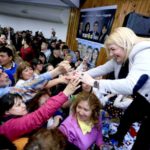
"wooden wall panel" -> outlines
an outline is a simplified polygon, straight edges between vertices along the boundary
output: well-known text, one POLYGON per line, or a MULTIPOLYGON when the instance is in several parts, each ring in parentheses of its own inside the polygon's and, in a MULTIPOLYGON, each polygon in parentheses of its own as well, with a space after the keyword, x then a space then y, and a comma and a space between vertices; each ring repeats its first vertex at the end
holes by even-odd
MULTIPOLYGON (((67 38, 67 43, 72 50, 77 50, 77 46, 76 35, 78 27, 79 18, 80 14, 80 10, 81 9, 88 8, 98 7, 105 6, 113 5, 117 5, 117 9, 114 21, 112 28, 112 30, 117 27, 122 26, 125 16, 129 13, 134 11, 135 12, 146 16, 150 16, 150 0, 86 0, 82 6, 80 9, 77 9, 71 9, 68 29, 67 38)), ((103 60, 99 60, 100 64, 104 62, 106 58, 107 57, 98 57, 101 59, 105 59, 103 60)), ((102 53, 104 56, 104 51, 102 53)))
POLYGON ((72 8, 70 11, 70 15, 69 20, 68 29, 66 42, 70 49, 75 50, 77 50, 77 44, 76 37, 78 26, 79 18, 80 14, 80 10, 78 9, 72 8))

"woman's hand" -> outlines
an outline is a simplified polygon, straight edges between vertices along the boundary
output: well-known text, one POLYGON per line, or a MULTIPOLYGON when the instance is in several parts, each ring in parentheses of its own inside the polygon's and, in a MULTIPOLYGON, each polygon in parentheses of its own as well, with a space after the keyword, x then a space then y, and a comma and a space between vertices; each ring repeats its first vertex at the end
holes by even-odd
POLYGON ((76 72, 75 76, 79 78, 81 82, 85 83, 93 87, 94 85, 94 83, 95 79, 94 79, 88 74, 84 72, 76 72))
POLYGON ((68 84, 69 82, 69 80, 68 80, 66 75, 60 75, 58 79, 59 81, 59 83, 68 84))
POLYGON ((74 79, 71 79, 66 87, 63 92, 66 96, 70 96, 72 94, 80 87, 79 82, 80 84, 80 81, 77 77, 77 79, 72 78, 74 79))
POLYGON ((53 129, 59 126, 60 122, 63 120, 62 116, 58 115, 54 117, 54 121, 52 125, 49 127, 47 128, 49 129, 53 129))
POLYGON ((61 73, 59 74, 62 74, 66 73, 70 71, 71 67, 69 63, 69 61, 63 61, 57 65, 59 66, 57 67, 59 72, 61 73))
POLYGON ((51 71, 50 71, 52 78, 53 78, 61 74, 64 74, 70 71, 71 67, 68 61, 61 61, 63 62, 59 63, 57 67, 51 71))

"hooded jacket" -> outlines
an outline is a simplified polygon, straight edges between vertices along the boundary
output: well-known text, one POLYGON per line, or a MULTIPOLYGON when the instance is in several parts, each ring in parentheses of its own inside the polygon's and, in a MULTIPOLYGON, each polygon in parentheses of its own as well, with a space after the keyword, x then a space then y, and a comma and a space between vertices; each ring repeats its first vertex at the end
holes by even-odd
MULTIPOLYGON (((100 86, 99 90, 97 91, 103 94, 107 94, 109 92, 116 94, 128 95, 132 95, 133 94, 133 90, 137 82, 143 74, 148 74, 146 75, 150 76, 150 42, 148 41, 143 41, 136 44, 131 51, 128 58, 129 60, 129 72, 126 78, 121 79, 109 80, 103 79, 98 81, 100 86)), ((103 75, 112 71, 115 71, 115 76, 119 72, 121 65, 117 64, 114 60, 109 60, 105 65, 101 66, 98 67, 87 72, 88 73, 92 76, 94 77, 98 76, 103 75)), ((141 87, 138 92, 143 96, 144 96, 147 101, 150 102, 150 77, 145 84, 141 87)))

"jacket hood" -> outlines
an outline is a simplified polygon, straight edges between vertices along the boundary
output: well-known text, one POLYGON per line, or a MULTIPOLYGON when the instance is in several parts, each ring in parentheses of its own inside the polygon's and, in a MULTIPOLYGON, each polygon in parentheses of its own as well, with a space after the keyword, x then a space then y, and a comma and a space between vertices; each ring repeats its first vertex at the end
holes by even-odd
POLYGON ((130 61, 132 59, 133 59, 136 54, 144 50, 148 50, 149 49, 150 51, 150 41, 143 41, 138 43, 133 47, 133 48, 129 56, 130 61))

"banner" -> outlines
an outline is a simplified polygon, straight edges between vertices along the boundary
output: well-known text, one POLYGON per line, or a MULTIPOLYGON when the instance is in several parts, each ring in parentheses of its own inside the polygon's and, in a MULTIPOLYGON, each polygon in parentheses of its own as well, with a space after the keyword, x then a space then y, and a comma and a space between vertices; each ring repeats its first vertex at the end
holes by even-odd
POLYGON ((97 61, 101 47, 103 47, 103 44, 97 43, 82 39, 78 39, 78 49, 80 53, 80 57, 83 58, 86 56, 87 58, 88 56, 88 63, 90 68, 96 67, 95 66, 95 65, 97 61))
POLYGON ((112 25, 114 19, 117 6, 115 4, 114 6, 110 6, 100 7, 88 9, 81 9, 79 23, 77 35, 77 38, 85 39, 96 42, 100 43, 104 43, 104 41, 107 35, 110 33, 112 25))
POLYGON ((95 66, 99 53, 100 49, 104 46, 104 42, 111 30, 111 29, 115 15, 116 10, 117 6, 115 5, 111 6, 101 7, 86 9, 81 9, 80 16, 79 24, 78 28, 77 37, 78 45, 78 49, 80 52, 81 59, 82 58, 88 55, 88 63, 90 64, 90 68, 96 67, 95 66))

